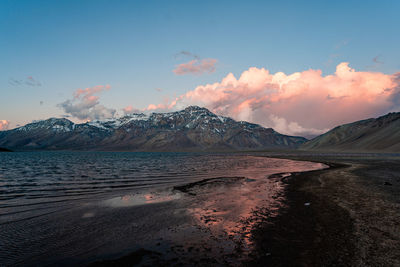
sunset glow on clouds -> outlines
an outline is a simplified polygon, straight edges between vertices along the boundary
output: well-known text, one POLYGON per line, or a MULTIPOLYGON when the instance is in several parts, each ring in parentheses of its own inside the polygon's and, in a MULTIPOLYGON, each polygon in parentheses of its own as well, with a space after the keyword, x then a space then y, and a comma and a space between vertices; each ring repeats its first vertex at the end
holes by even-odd
POLYGON ((93 87, 82 89, 77 89, 74 93, 74 97, 59 104, 58 106, 65 110, 63 111, 73 117, 77 118, 81 120, 99 120, 113 117, 117 110, 104 107, 104 106, 99 104, 99 94, 105 91, 110 90, 111 86, 109 85, 99 85, 93 87))
POLYGON ((0 120, 0 131, 5 130, 7 130, 9 126, 10 122, 7 120, 0 120))
POLYGON ((345 122, 383 115, 399 106, 395 104, 400 97, 388 83, 400 69, 399 34, 395 34, 400 24, 400 1, 305 1, 261 1, 230 3, 223 1, 151 1, 91 1, 84 5, 79 1, 47 1, 44 9, 34 1, 0 1, 1 36, 3 41, 0 86, 4 100, 0 106, 0 119, 10 120, 9 130, 42 118, 63 117, 78 123, 88 120, 116 117, 135 112, 150 112, 173 111, 195 104, 206 107, 217 113, 251 121, 291 134, 317 133, 345 122), (95 86, 108 84, 113 87, 109 90, 95 86), (388 91, 377 93, 383 86, 389 86, 388 91))
POLYGON ((123 107, 123 112, 127 114, 132 113, 133 112, 133 108, 132 105, 130 105, 128 106, 124 108, 123 107))
MULTIPOLYGON (((143 110, 136 109, 131 105, 123 108, 123 114, 142 112, 160 112, 183 109, 188 106, 195 105, 208 108, 214 113, 231 117, 237 120, 242 120, 260 124, 266 127, 270 127, 283 134, 311 137, 321 134, 338 125, 372 117, 376 117, 392 111, 399 111, 400 103, 400 73, 390 75, 378 72, 362 72, 352 69, 346 61, 337 65, 335 74, 323 76, 321 70, 309 70, 287 74, 279 72, 273 74, 263 68, 252 67, 242 73, 238 79, 231 72, 219 82, 212 84, 201 85, 171 101, 167 100, 158 104, 150 104, 143 110)), ((82 120, 99 120, 113 117, 117 114, 115 109, 107 108, 99 103, 99 94, 110 89, 110 85, 99 85, 93 87, 75 90, 72 98, 58 105, 70 116, 82 120)))
POLYGON ((10 122, 6 120, 0 120, 0 131, 5 130, 7 130, 9 126, 10 122))
POLYGON ((167 104, 149 105, 147 110, 178 110, 190 105, 196 105, 206 107, 217 114, 230 116, 238 120, 245 120, 273 128, 277 131, 286 134, 311 136, 320 134, 337 125, 377 116, 396 110, 399 106, 399 86, 400 74, 389 75, 377 72, 359 72, 349 67, 348 63, 344 62, 337 65, 335 74, 323 76, 320 70, 308 70, 291 74, 280 72, 272 74, 267 70, 253 67, 243 72, 238 79, 231 73, 217 83, 197 86, 194 90, 190 91, 167 104))
POLYGON ((215 59, 210 58, 206 59, 197 59, 197 58, 185 63, 180 64, 172 71, 177 75, 193 74, 196 75, 206 73, 211 73, 215 71, 215 65, 218 61, 215 59))

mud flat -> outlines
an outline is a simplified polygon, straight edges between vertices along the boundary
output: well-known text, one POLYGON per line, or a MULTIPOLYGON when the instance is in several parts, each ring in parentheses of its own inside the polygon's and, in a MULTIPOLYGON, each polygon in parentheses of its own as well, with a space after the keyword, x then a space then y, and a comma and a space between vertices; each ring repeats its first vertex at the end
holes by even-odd
POLYGON ((266 217, 268 211, 259 210, 258 215, 265 218, 253 227, 252 233, 255 248, 250 260, 245 265, 292 266, 400 266, 400 154, 338 154, 276 153, 268 156, 324 162, 332 167, 328 169, 295 174, 284 180, 288 182, 286 189, 286 205, 282 206, 281 211, 277 217, 266 217))
POLYGON ((154 235, 146 242, 142 239, 137 239, 137 244, 141 246, 121 257, 112 258, 108 257, 91 263, 91 266, 135 265, 144 266, 231 266, 258 265, 268 250, 258 246, 258 236, 269 233, 265 227, 264 222, 274 217, 278 218, 281 211, 286 211, 285 192, 286 183, 292 172, 303 170, 327 168, 326 164, 294 161, 282 161, 277 165, 278 174, 274 171, 269 172, 237 173, 237 176, 225 177, 215 177, 173 187, 173 192, 180 195, 179 200, 170 203, 173 207, 166 208, 163 219, 156 215, 150 216, 157 220, 152 223, 154 235), (160 228, 155 233, 155 228, 160 228), (287 167, 282 168, 281 164, 287 167))

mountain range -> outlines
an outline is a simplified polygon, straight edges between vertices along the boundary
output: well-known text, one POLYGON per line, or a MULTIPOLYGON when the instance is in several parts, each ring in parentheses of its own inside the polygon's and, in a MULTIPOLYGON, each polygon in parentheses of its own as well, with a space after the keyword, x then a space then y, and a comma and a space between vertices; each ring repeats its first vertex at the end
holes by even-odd
POLYGON ((102 121, 94 121, 78 124, 64 118, 52 118, 45 120, 37 121, 15 129, 0 132, 0 147, 16 150, 92 150, 135 151, 214 151, 281 149, 293 149, 306 142, 306 138, 283 135, 270 128, 265 128, 259 125, 242 121, 236 121, 228 117, 216 115, 205 108, 191 106, 183 110, 169 113, 132 114, 116 119, 110 119, 102 121))
POLYGON ((221 151, 244 150, 297 149, 309 151, 362 152, 400 152, 400 113, 390 113, 381 117, 368 119, 338 126, 327 132, 311 140, 302 137, 283 135, 270 128, 265 128, 259 125, 243 121, 236 121, 228 117, 216 115, 205 108, 191 106, 181 111, 166 113, 153 113, 148 115, 140 113, 126 115, 120 118, 94 121, 78 124, 64 118, 52 118, 31 123, 21 127, 6 131, 0 131, 0 147, 15 150, 88 150, 121 151, 221 151))

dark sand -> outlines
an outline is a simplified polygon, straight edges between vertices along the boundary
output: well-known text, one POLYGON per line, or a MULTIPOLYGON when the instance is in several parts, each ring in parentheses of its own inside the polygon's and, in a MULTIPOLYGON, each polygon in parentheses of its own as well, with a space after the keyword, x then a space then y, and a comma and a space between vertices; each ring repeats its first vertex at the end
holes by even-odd
POLYGON ((400 155, 345 155, 321 154, 317 155, 297 154, 273 156, 302 160, 324 162, 330 165, 331 169, 295 174, 287 180, 289 184, 287 188, 287 209, 283 208, 279 216, 271 219, 266 219, 253 230, 256 247, 253 258, 248 265, 294 266, 400 266, 400 155))
MULTIPOLYGON (((203 265, 260 266, 400 266, 400 155, 390 155, 308 154, 304 153, 282 154, 263 154, 267 156, 322 162, 330 165, 329 169, 298 173, 294 173, 290 176, 284 175, 275 175, 270 178, 282 180, 286 185, 285 198, 280 197, 279 211, 257 207, 252 211, 252 215, 242 221, 243 229, 235 232, 234 237, 216 237, 211 234, 202 242, 195 242, 192 247, 173 246, 169 251, 173 256, 166 256, 154 250, 142 248, 115 260, 96 261, 92 266, 169 265, 203 265), (231 254, 224 256, 225 262, 215 260, 224 252, 216 250, 230 245, 235 247, 230 248, 231 254), (201 250, 197 245, 202 244, 201 250), (244 245, 240 242, 250 244, 244 245), (225 240, 226 244, 221 244, 225 240)), ((192 237, 194 242, 197 238, 204 238, 208 233, 192 237)), ((189 188, 176 188, 187 193, 191 192, 189 188)), ((181 230, 178 236, 184 236, 189 233, 181 230)))

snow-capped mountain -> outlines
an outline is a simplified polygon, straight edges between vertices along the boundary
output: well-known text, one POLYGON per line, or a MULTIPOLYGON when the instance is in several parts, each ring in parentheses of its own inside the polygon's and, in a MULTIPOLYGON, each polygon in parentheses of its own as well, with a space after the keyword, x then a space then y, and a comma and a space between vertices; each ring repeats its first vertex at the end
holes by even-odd
POLYGON ((214 150, 237 150, 283 148, 289 148, 296 147, 305 142, 306 138, 282 135, 269 128, 265 128, 259 125, 241 121, 236 121, 228 117, 218 116, 206 109, 195 106, 191 106, 183 110, 169 113, 131 114, 120 118, 76 124, 66 119, 51 118, 46 120, 34 122, 12 130, 0 132, 0 146, 20 150, 113 150, 136 151, 181 151, 214 150))

